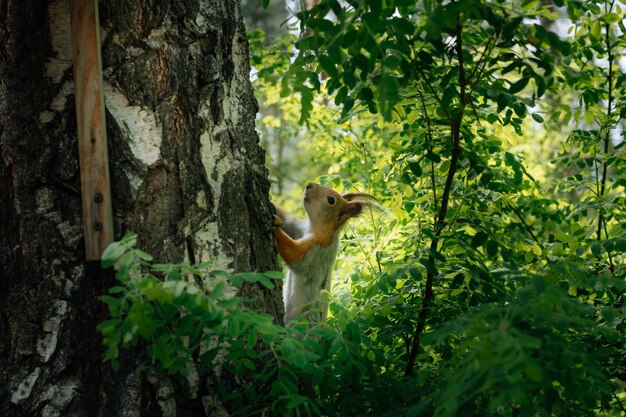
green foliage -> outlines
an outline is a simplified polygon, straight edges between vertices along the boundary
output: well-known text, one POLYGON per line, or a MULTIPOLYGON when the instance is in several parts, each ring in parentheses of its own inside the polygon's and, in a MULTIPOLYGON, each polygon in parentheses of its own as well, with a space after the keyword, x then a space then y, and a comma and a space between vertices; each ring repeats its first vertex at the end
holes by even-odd
POLYGON ((235 367, 249 366, 256 356, 252 350, 257 337, 277 332, 271 316, 254 313, 242 306, 242 300, 229 295, 246 283, 257 283, 269 289, 274 287, 272 280, 281 278, 282 274, 274 272, 229 274, 218 270, 208 272, 209 264, 194 265, 184 264, 150 264, 152 257, 136 247, 136 236, 128 235, 121 240, 110 245, 103 254, 102 265, 106 267, 115 266, 117 270, 116 277, 120 284, 109 289, 109 295, 102 296, 101 300, 108 306, 110 319, 98 326, 107 348, 105 359, 111 362, 114 369, 119 368, 119 347, 129 347, 143 341, 148 359, 161 372, 186 374, 198 354, 204 366, 211 367, 214 359, 227 342, 233 346, 229 354, 240 362, 235 367), (239 340, 245 334, 245 344, 239 340))
POLYGON ((607 275, 599 283, 596 276, 573 266, 553 265, 549 273, 529 279, 518 271, 499 271, 496 278, 523 282, 507 302, 484 303, 445 323, 424 341, 430 348, 421 356, 422 368, 416 376, 403 378, 404 367, 393 350, 403 348, 386 345, 386 341, 402 333, 402 329, 378 316, 374 329, 368 317, 352 318, 347 310, 339 304, 331 304, 332 317, 326 325, 311 327, 304 322, 288 329, 274 324, 269 316, 246 309, 240 298, 227 294, 229 285, 258 282, 270 288, 277 273, 227 274, 221 271, 209 271, 208 265, 168 264, 149 264, 150 256, 135 248, 136 238, 127 236, 109 247, 104 255, 103 264, 115 265, 120 283, 100 299, 108 305, 111 319, 99 325, 107 349, 105 359, 119 366, 119 348, 141 345, 148 364, 158 371, 186 376, 192 368, 215 384, 235 415, 459 415, 534 415, 539 406, 557 415, 581 415, 603 403, 611 403, 614 389, 611 381, 623 378, 624 368, 617 366, 623 358, 611 354, 611 347, 623 345, 623 311, 605 307, 600 317, 592 305, 571 296, 571 291, 625 291, 626 284, 607 275), (246 382, 235 391, 229 385, 229 375, 246 382))
POLYGON ((297 15, 301 36, 288 36, 274 45, 265 45, 261 34, 251 34, 252 63, 261 110, 259 133, 274 157, 271 164, 279 202, 292 212, 303 183, 313 178, 340 191, 355 189, 377 196, 385 208, 382 214, 368 213, 345 229, 342 254, 336 263, 329 322, 321 326, 297 325, 286 329, 245 307, 229 285, 273 285, 274 274, 227 274, 189 265, 150 266, 150 256, 136 249, 130 238, 109 247, 106 266, 116 265, 121 282, 106 298, 112 320, 101 325, 109 360, 117 361, 120 347, 143 344, 149 362, 159 370, 184 374, 192 364, 220 389, 235 415, 541 416, 626 416, 626 267, 626 159, 623 130, 626 104, 626 78, 619 66, 626 51, 624 2, 522 1, 324 0, 297 15), (231 389, 215 375, 216 368, 240 379, 247 388, 231 389))

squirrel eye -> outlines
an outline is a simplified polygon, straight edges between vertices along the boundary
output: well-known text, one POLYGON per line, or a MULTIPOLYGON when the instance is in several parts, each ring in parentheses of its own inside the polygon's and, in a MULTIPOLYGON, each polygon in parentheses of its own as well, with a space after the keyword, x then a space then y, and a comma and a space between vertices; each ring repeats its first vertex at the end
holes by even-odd
POLYGON ((335 203, 335 198, 333 196, 329 196, 328 195, 327 200, 330 205, 334 205, 335 203))

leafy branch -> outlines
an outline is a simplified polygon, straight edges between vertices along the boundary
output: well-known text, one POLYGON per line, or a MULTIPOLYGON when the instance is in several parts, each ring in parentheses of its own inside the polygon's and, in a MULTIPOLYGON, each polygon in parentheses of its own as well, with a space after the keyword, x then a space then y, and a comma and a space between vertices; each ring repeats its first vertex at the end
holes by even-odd
MULTIPOLYGON (((603 144, 603 149, 605 156, 609 153, 610 141, 611 126, 610 119, 612 115, 613 97, 613 72, 614 56, 612 51, 610 35, 611 27, 609 23, 606 23, 605 28, 605 42, 608 58, 608 73, 607 77, 608 91, 607 116, 608 123, 605 134, 603 144)), ((600 188, 598 194, 599 199, 605 194, 608 171, 608 164, 606 160, 603 163, 601 180, 600 181, 600 188)), ((604 213, 601 207, 598 220, 597 237, 598 242, 602 239, 602 233, 604 218, 604 213)))
MULTIPOLYGON (((613 51, 611 41, 611 23, 605 22, 605 36, 604 38, 607 55, 608 67, 607 81, 608 87, 607 112, 607 123, 603 143, 603 149, 604 157, 602 169, 602 173, 598 195, 600 201, 605 193, 608 174, 608 168, 609 162, 607 158, 610 148, 610 137, 612 129, 612 124, 611 119, 612 115, 614 82, 613 77, 613 66, 615 57, 613 51)), ((604 209, 601 205, 599 209, 596 238, 597 242, 602 240, 602 231, 604 228, 608 240, 609 236, 606 232, 606 223, 604 209)), ((607 251, 609 265, 609 269, 614 275, 615 269, 611 252, 607 251)), ((613 10, 614 0, 607 7, 607 11, 613 10)))
POLYGON ((437 251, 441 234, 446 225, 445 220, 447 213, 453 182, 461 152, 460 141, 462 121, 465 106, 468 101, 466 95, 467 81, 464 67, 462 37, 462 26, 458 17, 457 18, 455 50, 459 69, 459 107, 455 119, 450 119, 452 152, 439 210, 436 222, 434 226, 434 235, 431 241, 428 259, 428 265, 426 279, 422 301, 416 325, 408 353, 405 376, 409 377, 413 375, 416 359, 419 351, 420 339, 425 328, 434 294, 433 289, 434 276, 436 272, 435 263, 435 255, 437 251))

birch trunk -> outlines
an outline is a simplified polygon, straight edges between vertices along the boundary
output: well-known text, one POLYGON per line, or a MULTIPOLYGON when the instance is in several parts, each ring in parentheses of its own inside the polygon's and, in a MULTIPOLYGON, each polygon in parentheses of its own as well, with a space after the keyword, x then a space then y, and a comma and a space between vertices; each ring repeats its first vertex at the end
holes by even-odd
MULTIPOLYGON (((219 400, 202 381, 186 381, 182 384, 138 373, 133 355, 127 356, 119 372, 113 372, 102 361, 101 339, 94 327, 106 318, 106 311, 98 299, 114 281, 111 272, 85 261, 73 87, 69 0, 0 0, 0 416, 174 416, 217 415, 226 413, 219 400)), ((117 238, 128 232, 138 233, 142 248, 162 262, 199 261, 213 260, 216 268, 234 271, 278 269, 272 236, 267 174, 254 126, 256 106, 249 80, 248 47, 237 0, 183 0, 135 2, 108 0, 100 4, 100 16, 105 97, 115 233, 117 238)), ((282 321, 280 288, 271 293, 255 286, 246 288, 246 295, 259 299, 259 305, 282 321)))

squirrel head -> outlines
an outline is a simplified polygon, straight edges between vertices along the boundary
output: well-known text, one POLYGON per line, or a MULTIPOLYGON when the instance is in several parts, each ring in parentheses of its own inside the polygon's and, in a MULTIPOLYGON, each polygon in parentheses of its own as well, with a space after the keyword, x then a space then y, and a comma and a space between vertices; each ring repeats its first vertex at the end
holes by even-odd
POLYGON ((316 183, 309 183, 306 187, 304 194, 303 203, 313 229, 332 233, 343 226, 348 220, 361 214, 364 207, 372 206, 377 200, 368 194, 364 193, 349 193, 341 195, 330 188, 316 183))

